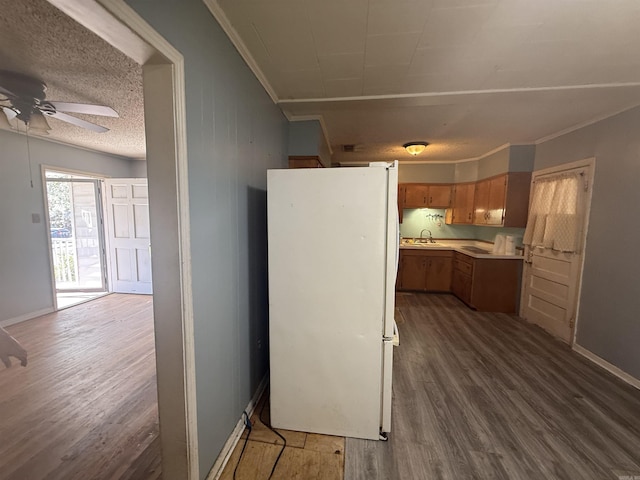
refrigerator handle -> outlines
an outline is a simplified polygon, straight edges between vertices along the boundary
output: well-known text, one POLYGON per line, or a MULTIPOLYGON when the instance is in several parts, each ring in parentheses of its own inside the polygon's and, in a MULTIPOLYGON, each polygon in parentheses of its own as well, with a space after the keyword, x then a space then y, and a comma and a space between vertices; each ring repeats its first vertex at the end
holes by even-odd
POLYGON ((399 338, 399 330, 396 322, 394 318, 393 323, 393 339, 392 344, 395 346, 399 346, 400 341, 399 338))
POLYGON ((399 266, 399 258, 400 236, 399 217, 399 213, 397 211, 396 216, 396 247, 395 251, 396 265, 396 277, 397 279, 397 275, 399 266))

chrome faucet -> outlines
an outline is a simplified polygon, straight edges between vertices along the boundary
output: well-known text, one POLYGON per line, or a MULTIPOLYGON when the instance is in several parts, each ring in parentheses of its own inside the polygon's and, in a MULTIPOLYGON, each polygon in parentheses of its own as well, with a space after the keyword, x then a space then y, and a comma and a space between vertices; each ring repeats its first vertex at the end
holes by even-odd
POLYGON ((428 239, 429 243, 435 243, 434 239, 433 241, 432 233, 431 231, 427 229, 423 229, 420 233, 420 237, 421 241, 423 239, 423 235, 425 231, 428 232, 429 236, 428 239))

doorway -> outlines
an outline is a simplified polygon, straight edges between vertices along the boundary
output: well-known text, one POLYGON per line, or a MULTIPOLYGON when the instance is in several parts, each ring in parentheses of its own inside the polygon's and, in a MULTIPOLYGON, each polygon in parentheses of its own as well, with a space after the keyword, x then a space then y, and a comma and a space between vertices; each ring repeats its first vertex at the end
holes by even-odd
POLYGON ((592 188, 595 158, 534 172, 532 179, 531 200, 527 225, 523 242, 525 248, 520 316, 544 329, 570 345, 574 344, 578 313, 577 309, 581 283, 592 188))
POLYGON ((155 281, 153 301, 161 445, 163 452, 171 453, 162 457, 163 478, 185 478, 192 480, 200 478, 198 460, 198 438, 196 416, 194 333, 192 301, 192 283, 190 249, 189 208, 184 60, 181 53, 166 41, 127 4, 118 0, 47 0, 65 13, 143 66, 145 129, 147 144, 147 170, 149 181, 151 237, 154 238, 153 277, 162 281, 155 281))
POLYGON ((101 192, 99 179, 49 169, 45 169, 45 196, 51 258, 55 295, 55 306, 56 310, 87 301, 107 293, 106 266, 101 192))

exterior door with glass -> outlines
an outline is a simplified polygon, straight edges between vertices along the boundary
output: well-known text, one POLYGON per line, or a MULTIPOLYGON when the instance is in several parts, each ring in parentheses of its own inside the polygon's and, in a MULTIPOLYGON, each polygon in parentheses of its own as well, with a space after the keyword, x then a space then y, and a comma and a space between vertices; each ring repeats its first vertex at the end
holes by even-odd
POLYGON ((51 254, 56 292, 106 292, 104 261, 104 243, 102 213, 99 186, 99 180, 86 178, 74 178, 69 174, 47 171, 45 180, 46 184, 46 199, 50 236, 51 254))
POLYGON ((578 300, 582 273, 583 255, 591 193, 593 161, 589 160, 553 169, 535 172, 532 178, 532 193, 528 220, 524 238, 525 256, 520 316, 537 325, 571 345, 574 341, 578 300))

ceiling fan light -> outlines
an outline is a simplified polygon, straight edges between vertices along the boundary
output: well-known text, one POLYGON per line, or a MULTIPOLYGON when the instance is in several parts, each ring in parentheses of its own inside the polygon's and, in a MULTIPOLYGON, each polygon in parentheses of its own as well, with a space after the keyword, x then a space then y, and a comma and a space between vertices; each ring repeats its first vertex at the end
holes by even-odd
POLYGON ((42 135, 48 135, 48 131, 52 129, 45 118, 42 114, 33 114, 29 121, 29 130, 37 134, 42 135))
POLYGON ((417 155, 421 153, 425 149, 428 144, 428 142, 410 142, 403 145, 403 146, 409 154, 416 156, 417 155))

